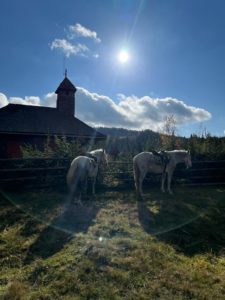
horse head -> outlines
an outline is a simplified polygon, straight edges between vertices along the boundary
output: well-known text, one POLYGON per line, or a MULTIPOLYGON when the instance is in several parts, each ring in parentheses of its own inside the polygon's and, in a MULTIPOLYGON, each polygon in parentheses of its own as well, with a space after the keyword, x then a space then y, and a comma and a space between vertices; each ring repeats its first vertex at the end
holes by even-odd
POLYGON ((87 170, 89 175, 88 176, 92 177, 96 177, 98 172, 98 164, 95 159, 89 158, 89 161, 88 170, 87 170))
POLYGON ((103 150, 101 160, 102 165, 107 166, 108 166, 108 158, 106 153, 104 149, 103 150))
POLYGON ((89 162, 90 160, 90 164, 91 168, 95 169, 98 165, 98 164, 95 158, 90 158, 89 162))
POLYGON ((95 150, 94 150, 90 152, 89 152, 92 156, 93 158, 93 156, 96 157, 97 161, 100 165, 107 166, 108 164, 107 154, 106 153, 104 149, 97 149, 95 150))

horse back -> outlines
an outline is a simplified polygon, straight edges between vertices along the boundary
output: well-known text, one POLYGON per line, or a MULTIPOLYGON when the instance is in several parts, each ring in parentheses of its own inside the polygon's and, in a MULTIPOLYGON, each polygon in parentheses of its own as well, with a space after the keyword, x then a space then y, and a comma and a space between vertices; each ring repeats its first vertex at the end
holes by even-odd
POLYGON ((163 166, 161 161, 160 158, 156 157, 152 152, 142 152, 138 154, 133 158, 134 165, 135 163, 138 167, 139 171, 144 173, 147 172, 157 173, 159 174, 163 172, 163 166))

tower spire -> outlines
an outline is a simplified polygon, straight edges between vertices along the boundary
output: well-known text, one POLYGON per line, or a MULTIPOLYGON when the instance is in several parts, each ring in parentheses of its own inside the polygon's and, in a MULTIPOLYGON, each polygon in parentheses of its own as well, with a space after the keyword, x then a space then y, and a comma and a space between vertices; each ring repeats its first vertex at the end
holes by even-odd
POLYGON ((64 74, 66 79, 67 77, 67 68, 65 68, 65 73, 64 74))

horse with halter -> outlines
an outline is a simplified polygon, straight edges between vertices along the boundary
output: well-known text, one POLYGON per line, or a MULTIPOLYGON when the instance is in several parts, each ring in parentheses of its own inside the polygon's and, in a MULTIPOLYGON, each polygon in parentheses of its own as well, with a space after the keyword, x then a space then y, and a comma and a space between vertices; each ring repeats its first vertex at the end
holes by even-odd
POLYGON ((87 192, 87 184, 88 178, 90 178, 92 183, 92 194, 95 195, 95 188, 97 173, 98 175, 99 166, 106 165, 108 164, 106 152, 102 149, 98 149, 93 151, 89 152, 84 156, 79 156, 75 158, 72 162, 68 172, 67 175, 67 184, 69 188, 70 192, 70 198, 72 199, 75 195, 77 191, 78 188, 80 188, 80 194, 79 199, 81 196, 81 190, 84 190, 85 195, 87 192))
POLYGON ((142 197, 143 195, 142 185, 145 177, 148 172, 156 174, 162 174, 162 178, 161 187, 162 192, 165 192, 165 186, 164 188, 166 178, 167 176, 167 184, 168 192, 172 195, 171 184, 172 176, 177 164, 184 162, 187 168, 191 167, 192 165, 190 151, 182 150, 175 150, 171 151, 162 151, 157 153, 155 152, 143 152, 136 155, 133 159, 133 163, 134 177, 135 185, 138 196, 142 197))

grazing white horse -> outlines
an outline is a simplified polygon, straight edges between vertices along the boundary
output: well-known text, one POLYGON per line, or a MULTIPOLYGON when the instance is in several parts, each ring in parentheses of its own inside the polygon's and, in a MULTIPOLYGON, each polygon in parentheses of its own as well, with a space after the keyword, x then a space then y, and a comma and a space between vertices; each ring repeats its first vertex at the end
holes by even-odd
POLYGON ((143 152, 138 154, 133 158, 133 162, 134 178, 136 190, 138 195, 142 197, 143 193, 142 187, 143 181, 145 177, 148 172, 158 174, 162 174, 162 178, 161 187, 162 192, 166 192, 164 186, 166 177, 167 175, 167 184, 168 192, 172 195, 171 184, 172 176, 177 164, 183 162, 185 163, 187 168, 192 166, 190 151, 182 150, 175 150, 171 151, 165 151, 161 154, 168 159, 165 165, 159 157, 151 152, 143 152))
POLYGON ((70 192, 70 199, 72 200, 73 198, 76 194, 78 187, 84 190, 84 191, 86 195, 87 189, 87 182, 88 178, 90 178, 92 182, 92 194, 95 195, 95 184, 98 171, 98 164, 94 159, 84 156, 78 156, 72 161, 71 165, 67 174, 67 184, 69 188, 70 192))

